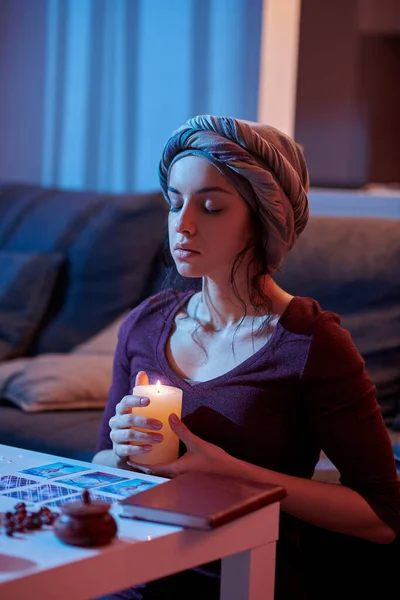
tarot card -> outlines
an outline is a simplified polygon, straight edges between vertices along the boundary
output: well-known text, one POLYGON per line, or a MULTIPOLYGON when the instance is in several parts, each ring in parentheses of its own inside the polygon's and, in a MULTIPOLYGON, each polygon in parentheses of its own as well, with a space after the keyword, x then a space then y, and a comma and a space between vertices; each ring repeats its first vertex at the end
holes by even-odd
POLYGON ((63 486, 55 483, 49 484, 41 484, 33 487, 23 488, 5 494, 3 495, 15 498, 23 501, 34 502, 42 502, 49 499, 76 493, 76 489, 63 486))
POLYGON ((62 462, 58 462, 36 467, 30 468, 20 471, 20 473, 28 474, 36 476, 43 477, 47 479, 59 477, 64 475, 72 474, 91 469, 88 467, 84 467, 66 463, 62 462))
POLYGON ((125 497, 152 487, 158 483, 145 480, 138 478, 136 478, 123 482, 109 485, 96 488, 96 492, 103 491, 107 493, 111 493, 116 494, 120 496, 125 497))
POLYGON ((114 497, 108 495, 101 492, 97 492, 98 488, 95 489, 97 490, 91 490, 90 495, 90 497, 94 500, 100 500, 103 502, 113 503, 118 502, 118 499, 114 497))
POLYGON ((0 477, 0 492, 5 490, 19 488, 24 486, 39 483, 35 480, 29 479, 16 475, 5 475, 0 477))
POLYGON ((67 485, 71 485, 84 488, 90 488, 95 486, 104 485, 108 483, 116 483, 130 479, 116 475, 97 471, 70 478, 66 478, 62 479, 62 483, 67 485))
POLYGON ((52 507, 59 507, 68 503, 81 500, 82 498, 80 494, 76 494, 72 496, 64 496, 60 498, 58 498, 54 500, 47 501, 43 503, 45 506, 52 507))
MULTIPOLYGON (((79 493, 71 496, 66 496, 52 500, 42 503, 46 506, 51 507, 59 507, 71 502, 81 501, 82 497, 79 493)), ((96 493, 92 490, 90 493, 90 498, 93 500, 100 500, 103 502, 114 503, 118 501, 115 497, 112 497, 106 494, 100 493, 96 493)))

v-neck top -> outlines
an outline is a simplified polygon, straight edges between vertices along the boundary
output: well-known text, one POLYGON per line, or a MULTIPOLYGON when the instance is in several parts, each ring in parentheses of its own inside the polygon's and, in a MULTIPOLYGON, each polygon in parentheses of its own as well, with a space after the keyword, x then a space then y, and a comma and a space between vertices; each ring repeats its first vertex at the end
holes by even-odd
MULTIPOLYGON (((167 291, 148 298, 130 312, 120 328, 114 362, 112 383, 99 434, 96 451, 111 448, 109 420, 115 413, 115 407, 125 395, 131 394, 138 371, 147 371, 151 383, 160 380, 162 384, 178 387, 183 390, 182 419, 194 434, 221 447, 233 456, 268 469, 305 478, 311 478, 322 449, 340 472, 341 482, 359 492, 386 523, 400 534, 400 484, 397 477, 392 448, 375 394, 375 387, 365 370, 364 361, 355 346, 348 331, 341 327, 338 315, 322 309, 316 300, 295 296, 288 304, 268 342, 251 356, 224 374, 206 381, 192 383, 177 375, 167 360, 166 347, 178 311, 185 306, 193 293, 180 293, 167 291)), ((181 444, 181 454, 186 450, 181 444)))
MULTIPOLYGON (((206 390, 229 380, 237 374, 248 371, 253 363, 255 363, 259 360, 265 360, 271 345, 277 337, 278 340, 282 332, 281 328, 276 327, 266 343, 256 352, 227 372, 216 377, 203 381, 192 381, 182 377, 173 370, 169 363, 167 356, 166 348, 174 326, 177 314, 189 301, 191 296, 197 292, 188 292, 181 297, 177 303, 172 309, 165 320, 164 325, 160 333, 159 341, 156 348, 156 352, 158 363, 163 372, 175 386, 185 390, 184 383, 188 389, 196 388, 206 390)), ((288 303, 290 304, 295 298, 288 303)))

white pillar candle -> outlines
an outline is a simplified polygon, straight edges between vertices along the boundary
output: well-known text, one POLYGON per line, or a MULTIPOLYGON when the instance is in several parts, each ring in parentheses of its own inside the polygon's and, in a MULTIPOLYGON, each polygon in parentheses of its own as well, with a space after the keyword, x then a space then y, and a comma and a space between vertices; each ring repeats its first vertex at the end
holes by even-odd
MULTIPOLYGON (((164 438, 161 443, 157 442, 152 445, 152 450, 148 452, 139 454, 131 455, 131 460, 139 464, 151 465, 172 462, 178 458, 179 444, 179 439, 170 427, 168 418, 171 413, 175 413, 181 419, 182 399, 182 390, 175 387, 163 385, 158 381, 156 385, 143 385, 135 386, 133 390, 133 395, 136 396, 149 398, 150 402, 149 406, 132 407, 132 413, 161 421, 163 424, 161 431, 134 427, 134 429, 147 432, 156 431, 162 433, 164 438)), ((140 445, 144 443, 135 444, 140 445)))

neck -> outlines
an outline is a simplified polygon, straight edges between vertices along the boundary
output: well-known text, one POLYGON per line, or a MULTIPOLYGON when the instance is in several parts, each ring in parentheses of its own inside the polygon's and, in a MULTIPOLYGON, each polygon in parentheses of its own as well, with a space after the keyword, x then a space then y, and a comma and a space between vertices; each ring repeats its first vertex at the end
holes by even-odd
POLYGON ((249 295, 246 289, 238 289, 242 303, 232 289, 223 288, 210 278, 203 278, 202 292, 195 307, 196 313, 196 317, 201 321, 210 325, 215 329, 225 329, 245 323, 254 324, 254 318, 264 319, 266 315, 274 313, 275 309, 278 304, 277 300, 280 292, 285 294, 273 281, 269 276, 266 275, 262 283, 264 293, 270 298, 270 307, 265 306, 262 310, 255 310, 250 301, 249 295))

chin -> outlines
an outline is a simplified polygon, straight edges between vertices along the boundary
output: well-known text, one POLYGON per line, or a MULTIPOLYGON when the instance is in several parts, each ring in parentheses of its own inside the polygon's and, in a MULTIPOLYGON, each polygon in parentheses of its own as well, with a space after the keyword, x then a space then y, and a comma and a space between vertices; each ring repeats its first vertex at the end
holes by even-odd
POLYGON ((176 268, 178 272, 182 277, 191 278, 200 278, 204 276, 204 273, 190 265, 186 264, 176 264, 176 268))
POLYGON ((204 270, 199 265, 195 265, 191 263, 178 260, 174 260, 175 266, 177 271, 182 277, 191 278, 200 278, 205 275, 204 270))

